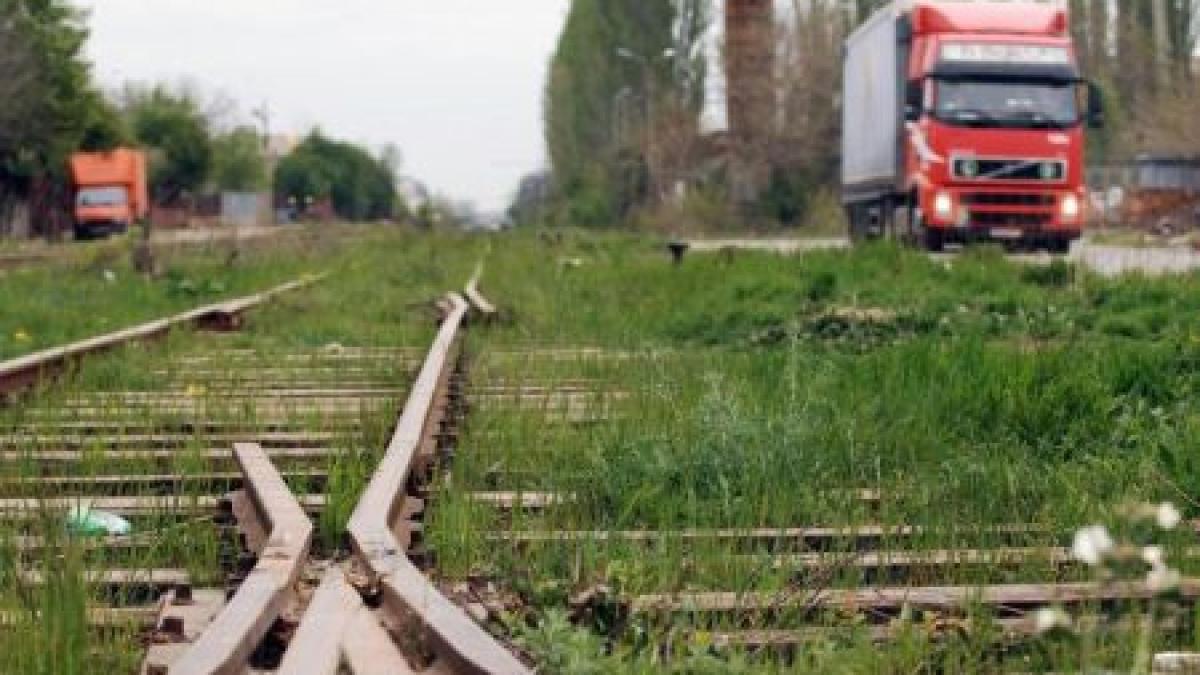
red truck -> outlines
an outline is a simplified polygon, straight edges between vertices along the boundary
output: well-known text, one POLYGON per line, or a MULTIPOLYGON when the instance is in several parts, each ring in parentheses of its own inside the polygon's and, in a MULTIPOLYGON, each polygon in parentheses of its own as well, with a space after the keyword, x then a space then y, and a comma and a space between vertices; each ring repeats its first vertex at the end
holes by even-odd
POLYGON ((70 166, 75 192, 73 217, 76 240, 89 240, 127 231, 128 227, 147 216, 149 207, 147 188, 146 159, 144 153, 131 149, 118 149, 105 153, 77 153, 70 158, 70 166))
POLYGON ((888 236, 920 243, 930 250, 940 250, 948 243, 995 240, 1065 252, 1083 232, 1085 216, 1084 126, 1101 127, 1104 119, 1100 91, 1081 78, 1065 8, 1040 2, 897 0, 878 11, 847 39, 844 64, 842 196, 853 240, 888 236))

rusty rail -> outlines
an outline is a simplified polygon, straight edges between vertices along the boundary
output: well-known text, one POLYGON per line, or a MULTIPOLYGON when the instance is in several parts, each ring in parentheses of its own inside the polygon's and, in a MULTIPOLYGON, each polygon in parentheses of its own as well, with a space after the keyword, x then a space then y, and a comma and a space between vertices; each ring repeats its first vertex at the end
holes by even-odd
POLYGON ((247 549, 257 553, 257 564, 228 603, 195 640, 181 657, 147 662, 147 672, 168 672, 186 675, 246 672, 252 655, 281 618, 303 614, 285 649, 277 672, 295 675, 442 673, 526 674, 533 672, 431 582, 413 560, 419 554, 409 547, 419 540, 422 483, 437 460, 438 443, 452 410, 452 380, 458 369, 462 332, 472 306, 461 295, 448 295, 442 303, 443 321, 411 390, 382 461, 350 519, 346 532, 353 555, 347 564, 310 561, 313 527, 303 511, 310 498, 295 498, 259 444, 237 444, 233 450, 247 486, 230 503, 247 549), (308 602, 300 591, 319 569, 323 582, 308 602))
POLYGON ((448 598, 414 565, 400 539, 411 540, 414 526, 406 521, 406 511, 411 511, 412 501, 407 491, 410 478, 425 468, 421 465, 432 460, 439 428, 447 407, 449 382, 459 348, 460 330, 470 307, 460 295, 449 297, 449 310, 410 395, 381 465, 352 515, 347 528, 351 545, 366 569, 372 587, 379 591, 384 612, 398 619, 406 619, 419 625, 422 637, 440 661, 436 667, 458 673, 531 673, 530 669, 448 598))
POLYGON ((248 485, 245 493, 250 503, 246 514, 267 537, 258 550, 258 563, 212 625, 170 670, 177 675, 211 675, 215 673, 240 673, 245 671, 250 656, 292 599, 293 590, 307 560, 313 535, 313 525, 260 445, 253 444, 236 444, 235 455, 248 485))
POLYGON ((346 580, 342 570, 335 568, 326 573, 309 606, 304 619, 292 639, 292 646, 287 652, 279 670, 282 675, 336 675, 347 670, 356 675, 403 675, 414 672, 391 637, 364 603, 361 596, 346 580))
POLYGON ((483 273, 482 263, 477 269, 465 288, 464 295, 466 299, 470 304, 472 309, 480 313, 485 320, 489 320, 495 317, 498 313, 496 307, 483 296, 479 289, 479 286, 483 273))
POLYGON ((156 320, 116 332, 35 353, 0 363, 0 396, 19 393, 61 374, 85 357, 110 350, 121 345, 162 337, 177 327, 188 326, 212 330, 235 330, 240 327, 244 312, 261 305, 282 294, 307 287, 324 279, 324 275, 303 278, 254 295, 197 308, 168 318, 156 320))

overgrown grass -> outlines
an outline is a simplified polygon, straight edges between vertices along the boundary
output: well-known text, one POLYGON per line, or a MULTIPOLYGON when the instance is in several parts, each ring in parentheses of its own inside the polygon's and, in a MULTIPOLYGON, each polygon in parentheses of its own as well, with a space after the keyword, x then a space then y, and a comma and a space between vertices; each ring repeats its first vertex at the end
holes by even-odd
MULTIPOLYGON (((518 600, 501 628, 538 657, 547 672, 959 672, 1007 667, 1073 669, 1084 663, 1082 646, 1064 638, 998 654, 987 612, 975 607, 973 629, 935 641, 917 618, 897 642, 876 648, 860 621, 837 611, 815 618, 830 636, 786 660, 713 649, 712 635, 730 628, 782 628, 814 623, 812 616, 768 614, 734 625, 697 616, 620 617, 620 604, 637 594, 705 590, 788 592, 814 587, 855 588, 867 584, 989 583, 1086 579, 1087 571, 1036 556, 1005 566, 955 565, 901 575, 849 564, 831 569, 798 567, 770 543, 690 542, 669 534, 650 546, 616 539, 517 548, 488 539, 488 533, 826 526, 920 526, 911 536, 885 539, 885 546, 925 551, 1068 545, 1075 528, 1109 518, 1123 501, 1176 501, 1193 516, 1200 464, 1190 451, 1200 437, 1194 406, 1200 365, 1200 278, 1102 280, 1062 264, 1043 268, 1010 264, 997 251, 977 250, 945 262, 889 246, 788 258, 762 254, 695 256, 674 267, 659 240, 568 233, 521 233, 484 240, 369 233, 353 241, 311 240, 307 249, 247 254, 229 270, 216 251, 174 263, 193 290, 220 284, 233 296, 309 271, 333 270, 331 281, 252 313, 246 332, 219 338, 178 334, 160 348, 138 348, 88 363, 76 387, 109 391, 170 386, 194 390, 217 420, 252 420, 236 403, 206 395, 207 384, 184 368, 160 370, 175 354, 203 352, 210 344, 247 350, 266 362, 283 352, 378 346, 426 347, 434 331, 427 300, 461 285, 486 251, 485 293, 502 307, 502 321, 470 336, 473 384, 548 386, 546 399, 503 394, 475 401, 448 485, 437 495, 426 534, 447 581, 490 579, 518 600), (477 491, 551 492, 569 497, 556 507, 502 515, 468 498, 477 491), (571 597, 600 587, 608 589, 611 612, 567 619, 571 597), (568 353, 550 361, 526 349, 585 346, 621 351, 619 358, 568 353), (864 487, 880 493, 879 502, 861 499, 864 487)), ((170 277, 126 288, 78 270, 79 284, 38 272, 0 290, 23 303, 0 314, 3 334, 29 333, 27 350, 94 330, 99 307, 113 301, 130 323, 171 307, 170 277), (59 314, 32 307, 35 299, 61 292, 59 314)), ((326 490, 331 504, 320 520, 322 547, 331 549, 380 452, 404 397, 399 394, 337 426, 342 453, 330 463, 325 484, 293 483, 298 490, 326 490)), ((218 575, 221 544, 207 525, 183 527, 166 516, 137 525, 165 533, 160 549, 120 565, 187 566, 203 579, 218 575)), ((203 433, 165 467, 85 463, 84 474, 205 471, 203 433)), ((1086 665, 1124 670, 1133 656, 1128 631, 1097 636, 1086 665)), ((22 624, 27 644, 60 639, 52 626, 71 626, 79 604, 45 598, 26 604, 65 616, 64 623, 22 624)), ((41 665, 14 655, 1 672, 89 672, 83 661, 41 665)), ((88 634, 81 650, 108 649, 135 663, 138 650, 125 635, 105 639, 88 634)), ((1162 646, 1193 647, 1190 616, 1179 629, 1155 636, 1162 646)), ((1164 542, 1184 572, 1200 572, 1180 555, 1191 537, 1176 532, 1164 542)), ((46 467, 21 461, 0 471, 0 477, 39 475, 46 467)), ((323 416, 284 416, 307 430, 335 427, 323 416)), ((113 559, 85 550, 79 569, 116 564, 113 559)), ((412 363, 379 374, 381 381, 408 381, 412 363)), ((29 424, 28 407, 8 411, 7 428, 29 424)), ((0 553, 0 569, 40 564, 0 553)), ((16 586, 0 583, 0 603, 17 604, 16 586)), ((856 543, 830 543, 831 553, 852 554, 856 543)), ((67 394, 58 388, 42 395, 47 408, 67 394)), ((211 486, 186 484, 185 493, 201 494, 211 486)))
MULTIPOLYGON (((862 526, 918 527, 910 536, 883 539, 882 548, 918 550, 1069 547, 1076 528, 1110 519, 1122 503, 1175 501, 1194 515, 1200 421, 1193 409, 1200 375, 1200 278, 1103 280, 1063 264, 1027 268, 985 248, 942 262, 888 245, 788 258, 746 253, 690 258, 675 268, 658 242, 571 234, 505 242, 491 254, 485 291, 507 308, 512 322, 473 336, 475 385, 535 385, 551 389, 544 401, 480 399, 457 454, 452 483, 437 498, 429 535, 448 580, 492 579, 519 598, 502 628, 527 645, 552 672, 946 672, 1133 667, 1135 631, 1100 631, 1089 648, 1069 640, 1042 640, 1000 652, 989 636, 989 613, 977 608, 973 629, 936 642, 919 622, 897 642, 876 648, 851 614, 805 617, 777 611, 727 622, 686 615, 621 618, 619 609, 564 624, 570 598, 601 587, 617 606, 639 594, 714 590, 787 594, 807 589, 1088 580, 1090 571, 1036 554, 1007 565, 954 564, 902 574, 857 566, 799 567, 768 543, 688 542, 670 534, 687 530, 862 526), (785 660, 713 650, 708 635, 720 630, 797 628, 815 624, 836 632, 785 660), (488 538, 503 533, 564 531, 615 533, 654 529, 668 534, 650 545, 612 539, 514 546, 488 538), (469 498, 482 491, 549 492, 568 498, 551 508, 500 513, 469 498), (568 345, 625 350, 625 359, 547 358, 502 350, 568 345), (588 392, 569 416, 557 408, 578 386, 588 392), (878 503, 860 498, 861 489, 879 491, 878 503)), ((1179 631, 1157 631, 1155 646, 1195 647, 1187 617, 1179 631)), ((1193 535, 1175 532, 1165 543, 1184 572, 1200 572, 1182 553, 1193 535)), ((842 541, 831 553, 853 554, 859 545, 842 541)))
MULTIPOLYGON (((13 271, 0 278, 0 360, 112 331, 200 306, 261 291, 308 273, 334 272, 366 279, 369 266, 378 266, 377 289, 400 273, 428 279, 421 270, 437 261, 406 255, 421 240, 398 232, 332 227, 328 230, 310 229, 255 242, 243 242, 235 249, 231 242, 216 242, 201 246, 159 248, 157 273, 149 278, 133 271, 127 244, 116 243, 87 248, 51 262, 13 271)), ((350 327, 331 320, 323 322, 333 334, 362 327, 367 319, 380 317, 363 316, 350 327)), ((309 322, 307 329, 321 324, 320 318, 309 322)), ((364 298, 351 296, 344 300, 361 302, 364 298)))

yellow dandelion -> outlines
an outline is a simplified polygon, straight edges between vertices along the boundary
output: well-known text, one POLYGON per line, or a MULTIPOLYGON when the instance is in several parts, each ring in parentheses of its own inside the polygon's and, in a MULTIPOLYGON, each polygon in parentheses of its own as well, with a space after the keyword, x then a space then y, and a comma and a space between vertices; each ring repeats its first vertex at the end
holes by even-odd
POLYGON ((208 392, 204 386, 195 384, 190 384, 186 389, 186 395, 193 398, 204 396, 208 392))
POLYGON ((24 330, 18 330, 14 335, 15 341, 23 343, 27 343, 32 341, 32 338, 29 333, 24 330))

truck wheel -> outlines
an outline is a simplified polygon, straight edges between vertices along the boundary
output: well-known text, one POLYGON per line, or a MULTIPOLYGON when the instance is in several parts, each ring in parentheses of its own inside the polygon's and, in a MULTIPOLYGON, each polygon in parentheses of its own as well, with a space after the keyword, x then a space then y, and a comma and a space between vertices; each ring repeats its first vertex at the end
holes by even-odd
POLYGON ((849 229, 849 235, 851 242, 856 244, 864 242, 869 239, 869 234, 865 214, 865 210, 860 204, 846 207, 846 213, 849 229))
POLYGON ((1047 249, 1051 254, 1060 255, 1064 255, 1069 254, 1073 240, 1071 237, 1063 236, 1050 237, 1047 243, 1047 249))
POLYGON ((857 243, 859 240, 858 231, 856 221, 856 209, 852 206, 846 206, 844 209, 844 214, 847 226, 847 233, 849 238, 852 243, 857 243))
POLYGON ((943 252, 945 248, 945 239, 944 234, 941 230, 933 228, 924 227, 922 236, 924 248, 929 252, 938 253, 943 252))

